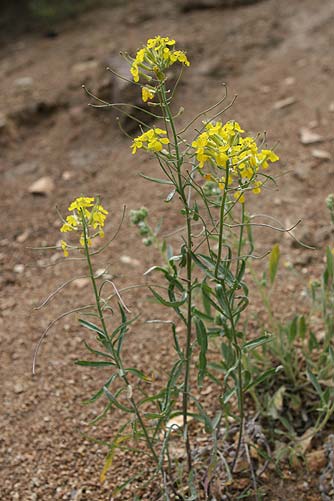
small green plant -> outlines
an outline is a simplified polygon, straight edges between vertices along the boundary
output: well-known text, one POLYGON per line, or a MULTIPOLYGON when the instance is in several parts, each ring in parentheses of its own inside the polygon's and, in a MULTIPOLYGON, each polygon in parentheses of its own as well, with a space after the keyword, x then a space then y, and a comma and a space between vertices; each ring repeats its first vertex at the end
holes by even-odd
MULTIPOLYGON (((247 243, 247 230, 251 222, 246 210, 246 200, 259 193, 274 179, 266 173, 269 165, 278 160, 278 155, 263 145, 265 138, 246 136, 239 123, 233 120, 224 123, 219 118, 225 110, 220 107, 226 96, 216 104, 196 117, 183 130, 178 130, 172 104, 176 87, 169 88, 168 69, 178 63, 182 70, 190 64, 184 51, 176 50, 174 40, 159 36, 147 41, 134 58, 125 53, 135 85, 141 90, 142 98, 156 113, 143 109, 149 116, 161 121, 162 127, 149 127, 139 121, 140 134, 132 140, 132 153, 137 154, 141 150, 156 157, 162 175, 146 179, 169 188, 164 203, 173 204, 184 225, 177 249, 158 237, 159 224, 154 230, 149 224, 147 208, 133 210, 130 215, 133 224, 137 227, 145 245, 155 245, 164 255, 163 265, 151 267, 146 273, 154 280, 149 287, 152 296, 158 304, 170 313, 166 328, 170 328, 170 342, 174 350, 174 361, 160 387, 152 383, 148 375, 137 368, 127 366, 123 360, 122 349, 126 342, 126 334, 130 328, 140 328, 128 311, 116 285, 112 295, 104 297, 105 280, 100 284, 93 265, 94 255, 105 249, 107 244, 98 250, 90 244, 95 237, 104 237, 103 228, 107 212, 95 197, 80 197, 71 204, 61 232, 79 234, 75 244, 62 239, 61 246, 66 258, 72 252, 83 252, 86 260, 94 294, 95 306, 86 309, 93 321, 81 317, 80 324, 95 335, 95 344, 85 343, 92 359, 76 361, 78 365, 89 367, 103 367, 108 374, 105 383, 90 400, 92 404, 102 397, 107 402, 102 417, 113 411, 121 414, 120 425, 111 444, 101 476, 103 481, 118 449, 128 450, 129 454, 139 449, 146 453, 152 468, 152 479, 159 475, 164 499, 201 499, 201 493, 208 497, 219 464, 223 464, 230 481, 242 449, 247 446, 243 440, 245 424, 245 395, 276 371, 275 366, 251 371, 247 362, 251 353, 272 339, 266 333, 250 340, 244 330, 243 316, 249 302, 245 274, 247 263, 252 257, 253 246, 247 243), (226 417, 238 424, 238 436, 232 461, 218 461, 220 443, 223 439, 221 424, 226 417), (212 445, 209 463, 196 454, 195 440, 189 425, 191 419, 203 426, 212 445), (217 402, 209 408, 198 398, 209 380, 217 386, 217 402), (172 460, 171 441, 176 437, 183 442, 186 458, 181 465, 172 460), (219 339, 223 358, 219 363, 219 352, 214 356, 215 361, 209 360, 209 347, 213 352, 219 339), (203 118, 190 142, 188 132, 190 125, 203 118), (201 482, 203 467, 206 481, 201 482), (222 374, 217 374, 212 368, 219 368, 222 374)), ((99 106, 111 106, 100 101, 99 106)))
MULTIPOLYGON (((282 321, 276 318, 272 305, 274 299, 273 288, 279 264, 279 246, 275 245, 270 255, 268 271, 264 273, 259 280, 253 271, 253 277, 259 290, 268 314, 269 329, 273 334, 272 342, 266 345, 246 361, 251 372, 256 373, 270 367, 273 362, 281 369, 275 377, 269 377, 258 386, 253 388, 251 394, 259 411, 269 419, 271 429, 275 438, 284 436, 284 440, 297 450, 301 439, 313 437, 323 429, 333 415, 334 409, 334 390, 333 386, 334 368, 334 352, 333 348, 334 334, 334 259, 332 246, 325 247, 324 270, 320 279, 310 281, 307 288, 309 303, 308 313, 296 314, 290 321, 282 321)), ((334 227, 334 195, 329 195, 326 201, 330 214, 331 223, 334 227)))

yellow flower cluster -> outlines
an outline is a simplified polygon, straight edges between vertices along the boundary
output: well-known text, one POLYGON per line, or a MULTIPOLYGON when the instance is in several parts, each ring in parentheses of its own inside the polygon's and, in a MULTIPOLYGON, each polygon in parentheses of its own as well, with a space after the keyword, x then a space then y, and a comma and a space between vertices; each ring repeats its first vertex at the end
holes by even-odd
POLYGON ((132 154, 135 154, 138 149, 142 148, 146 150, 155 152, 159 152, 163 149, 163 145, 167 144, 170 142, 168 138, 164 137, 167 133, 166 131, 159 128, 153 128, 144 133, 136 138, 134 140, 131 146, 132 150, 132 154))
POLYGON ((210 181, 215 181, 218 185, 220 189, 224 190, 227 184, 235 192, 234 196, 240 203, 244 203, 245 199, 244 192, 250 189, 256 194, 261 192, 262 182, 258 180, 258 172, 260 167, 264 169, 268 168, 270 162, 274 162, 280 159, 272 150, 265 149, 259 150, 255 140, 250 137, 242 137, 243 130, 237 122, 231 121, 224 124, 222 122, 210 123, 206 123, 204 132, 199 135, 192 145, 195 150, 198 166, 201 170, 205 165, 211 166, 213 172, 205 173, 205 178, 210 181), (220 169, 224 171, 222 177, 219 172, 220 169), (226 183, 226 176, 228 166, 228 179, 226 183))
MULTIPOLYGON (((175 41, 166 37, 155 36, 157 37, 148 40, 145 46, 138 51, 134 59, 131 60, 132 64, 130 70, 135 82, 139 82, 140 76, 151 83, 153 76, 160 81, 165 80, 165 71, 176 62, 178 62, 186 66, 190 65, 185 53, 184 51, 174 49, 175 41)), ((152 86, 144 86, 142 89, 142 97, 144 102, 154 98, 155 92, 155 88, 152 86)))
MULTIPOLYGON (((68 206, 68 211, 73 213, 67 216, 65 221, 60 230, 63 233, 81 231, 80 244, 83 248, 85 244, 84 231, 84 227, 86 230, 88 245, 91 245, 91 239, 98 235, 102 238, 104 237, 103 229, 108 211, 93 197, 78 197, 68 206), (90 237, 89 232, 90 228, 97 231, 90 237)), ((67 242, 62 240, 61 245, 65 258, 69 255, 67 242)))

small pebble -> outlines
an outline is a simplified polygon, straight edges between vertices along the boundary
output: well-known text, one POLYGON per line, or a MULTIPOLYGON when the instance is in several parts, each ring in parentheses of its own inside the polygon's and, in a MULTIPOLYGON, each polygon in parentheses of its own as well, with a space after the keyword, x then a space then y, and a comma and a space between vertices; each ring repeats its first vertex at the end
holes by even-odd
POLYGON ((25 268, 23 264, 16 264, 13 269, 14 272, 19 274, 23 272, 25 268))

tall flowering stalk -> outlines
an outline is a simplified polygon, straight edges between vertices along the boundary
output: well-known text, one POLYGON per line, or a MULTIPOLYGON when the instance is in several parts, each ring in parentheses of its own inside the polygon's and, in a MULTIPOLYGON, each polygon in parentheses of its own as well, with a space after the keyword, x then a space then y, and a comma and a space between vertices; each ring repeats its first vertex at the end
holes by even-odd
MULTIPOLYGON (((60 230, 64 236, 60 244, 65 257, 76 251, 84 253, 95 299, 95 309, 91 314, 97 318, 97 324, 82 318, 79 324, 95 334, 99 349, 86 344, 88 351, 95 356, 95 360, 77 361, 79 365, 105 368, 111 371, 106 383, 91 399, 92 403, 104 396, 108 402, 104 411, 97 419, 116 409, 124 414, 125 418, 111 444, 101 478, 103 482, 118 447, 133 450, 132 441, 145 444, 154 467, 153 477, 160 473, 164 498, 169 501, 171 492, 177 499, 198 499, 200 486, 189 426, 189 418, 200 421, 212 438, 213 448, 205 484, 205 494, 207 498, 217 460, 218 441, 221 419, 232 414, 230 406, 231 399, 236 401, 239 409, 239 437, 232 466, 232 472, 241 450, 244 424, 244 394, 257 383, 242 363, 248 351, 269 341, 266 336, 246 341, 240 326, 242 314, 248 304, 248 289, 244 279, 247 260, 252 251, 252 242, 248 250, 244 230, 250 224, 246 208, 247 199, 260 193, 271 177, 267 175, 267 168, 279 158, 272 150, 260 148, 254 138, 245 135, 239 123, 233 120, 225 123, 218 119, 224 110, 218 112, 212 120, 204 120, 190 143, 184 135, 196 118, 182 132, 178 131, 172 105, 175 88, 169 89, 169 68, 177 64, 181 70, 190 66, 186 53, 177 49, 175 40, 158 36, 148 40, 133 58, 126 54, 134 84, 141 87, 142 101, 160 109, 161 126, 145 127, 142 121, 140 134, 132 140, 131 148, 134 156, 143 152, 156 158, 163 176, 147 179, 169 186, 168 203, 176 202, 184 220, 181 248, 175 253, 164 241, 160 243, 157 233, 148 223, 148 211, 144 207, 131 213, 132 222, 137 225, 145 245, 157 244, 164 254, 164 265, 151 267, 145 274, 161 277, 161 281, 148 287, 159 305, 172 311, 171 320, 163 322, 171 325, 173 345, 177 358, 167 377, 167 382, 153 395, 141 386, 150 382, 150 378, 139 369, 124 366, 122 352, 125 336, 134 320, 127 320, 128 311, 115 284, 107 278, 100 286, 94 271, 92 245, 94 238, 104 238, 104 225, 109 213, 96 197, 79 197, 71 203, 60 230), (170 451, 170 438, 176 427, 183 436, 188 474, 186 487, 177 481, 170 451), (194 390, 195 384, 200 390, 209 378, 220 386, 220 394, 214 416, 211 409, 207 411, 196 396, 194 390), (212 372, 206 359, 211 337, 220 338, 222 358, 218 366, 223 372, 223 380, 212 372), (111 331, 105 316, 106 310, 116 313, 109 303, 117 300, 119 312, 119 325, 111 331), (107 297, 101 297, 106 284, 112 285, 114 292, 107 297), (185 326, 185 338, 179 334, 179 325, 185 326), (181 416, 182 424, 173 425, 173 420, 181 416)), ((264 372, 257 377, 262 380, 267 376, 264 372)))
MULTIPOLYGON (((241 445, 243 421, 243 391, 242 349, 239 345, 237 325, 242 311, 247 305, 247 288, 242 281, 246 260, 242 257, 243 231, 245 224, 245 202, 249 192, 259 194, 263 186, 269 179, 265 172, 269 164, 278 160, 278 156, 271 150, 259 148, 254 138, 243 135, 244 131, 236 121, 230 121, 225 124, 218 120, 204 122, 201 130, 190 146, 177 131, 172 111, 167 72, 169 67, 176 62, 190 66, 185 52, 174 49, 175 41, 168 38, 157 37, 147 41, 146 46, 140 49, 132 61, 131 72, 135 82, 141 83, 143 102, 153 98, 159 103, 164 122, 164 129, 154 128, 147 130, 133 140, 132 151, 134 155, 141 149, 154 154, 173 188, 171 198, 177 194, 181 203, 186 225, 186 236, 179 262, 180 273, 185 266, 186 278, 179 277, 187 284, 185 288, 179 284, 179 289, 183 294, 181 301, 176 301, 174 296, 167 302, 154 290, 154 294, 160 303, 172 307, 186 327, 186 338, 182 356, 184 375, 182 394, 183 431, 186 445, 188 469, 192 471, 192 457, 188 426, 189 405, 192 399, 190 383, 193 354, 196 344, 200 348, 199 371, 199 380, 201 384, 206 373, 206 352, 208 344, 208 324, 216 322, 213 317, 200 311, 193 295, 200 289, 205 299, 216 311, 222 324, 221 335, 227 337, 234 348, 234 368, 228 367, 225 384, 226 394, 228 387, 228 378, 233 377, 236 383, 232 391, 236 391, 240 410, 240 431, 236 459, 241 445), (241 204, 241 218, 236 257, 232 258, 232 251, 224 235, 224 227, 228 225, 236 204, 241 204), (199 220, 202 224, 202 247, 206 242, 208 254, 196 253, 194 247, 193 223, 199 220), (217 209, 219 214, 218 221, 212 212, 217 209), (198 270, 202 271, 202 280, 199 284, 198 270), (236 264, 233 275, 231 264, 233 259, 236 264), (212 245, 213 239, 217 246, 217 251, 212 245), (203 201, 199 210, 198 199, 203 201), (237 294, 241 288, 243 295, 237 294), (197 200, 192 200, 195 193, 197 200)), ((178 260, 175 256, 170 262, 170 267, 174 267, 178 260)), ((164 271, 167 278, 168 266, 164 271)))

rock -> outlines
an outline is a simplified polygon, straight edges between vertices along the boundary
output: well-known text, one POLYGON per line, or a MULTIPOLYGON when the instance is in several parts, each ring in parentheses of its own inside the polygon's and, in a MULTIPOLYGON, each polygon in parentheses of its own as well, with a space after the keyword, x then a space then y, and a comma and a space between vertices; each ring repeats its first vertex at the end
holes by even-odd
POLYGON ((286 108, 296 103, 296 99, 292 96, 285 98, 278 101, 274 103, 273 108, 274 110, 278 110, 286 108))
POLYGON ((285 79, 283 83, 288 86, 294 85, 295 83, 295 78, 293 77, 289 77, 285 78, 285 79))
POLYGON ((332 157, 330 153, 328 151, 317 149, 312 149, 311 153, 314 159, 315 158, 321 160, 329 161, 332 157))
POLYGON ((324 140, 324 138, 317 133, 314 132, 303 126, 300 130, 300 139, 302 144, 306 145, 321 142, 325 141, 324 140))
POLYGON ((23 264, 16 264, 13 269, 14 272, 19 274, 23 273, 25 268, 23 264))
POLYGON ((14 393, 16 394, 20 394, 24 392, 25 392, 25 390, 24 386, 20 383, 16 383, 14 386, 14 393))
POLYGON ((122 255, 120 258, 120 261, 124 264, 129 264, 133 266, 138 266, 140 265, 140 261, 136 259, 126 255, 122 255))
POLYGON ((74 286, 79 289, 82 289, 89 285, 90 281, 90 279, 88 278, 77 278, 73 283, 74 286))
POLYGON ((55 186, 52 178, 48 176, 45 176, 32 183, 28 189, 29 192, 34 195, 40 195, 44 196, 48 195, 53 191, 55 186))
POLYGON ((30 89, 33 85, 33 78, 28 76, 24 77, 18 78, 15 80, 14 81, 14 85, 19 89, 25 90, 30 89))
POLYGON ((19 243, 24 243, 30 235, 30 233, 31 233, 29 229, 26 229, 23 233, 19 234, 16 238, 16 241, 19 243))
POLYGON ((68 181, 75 177, 75 173, 72 171, 64 171, 62 174, 62 178, 64 181, 68 181))

